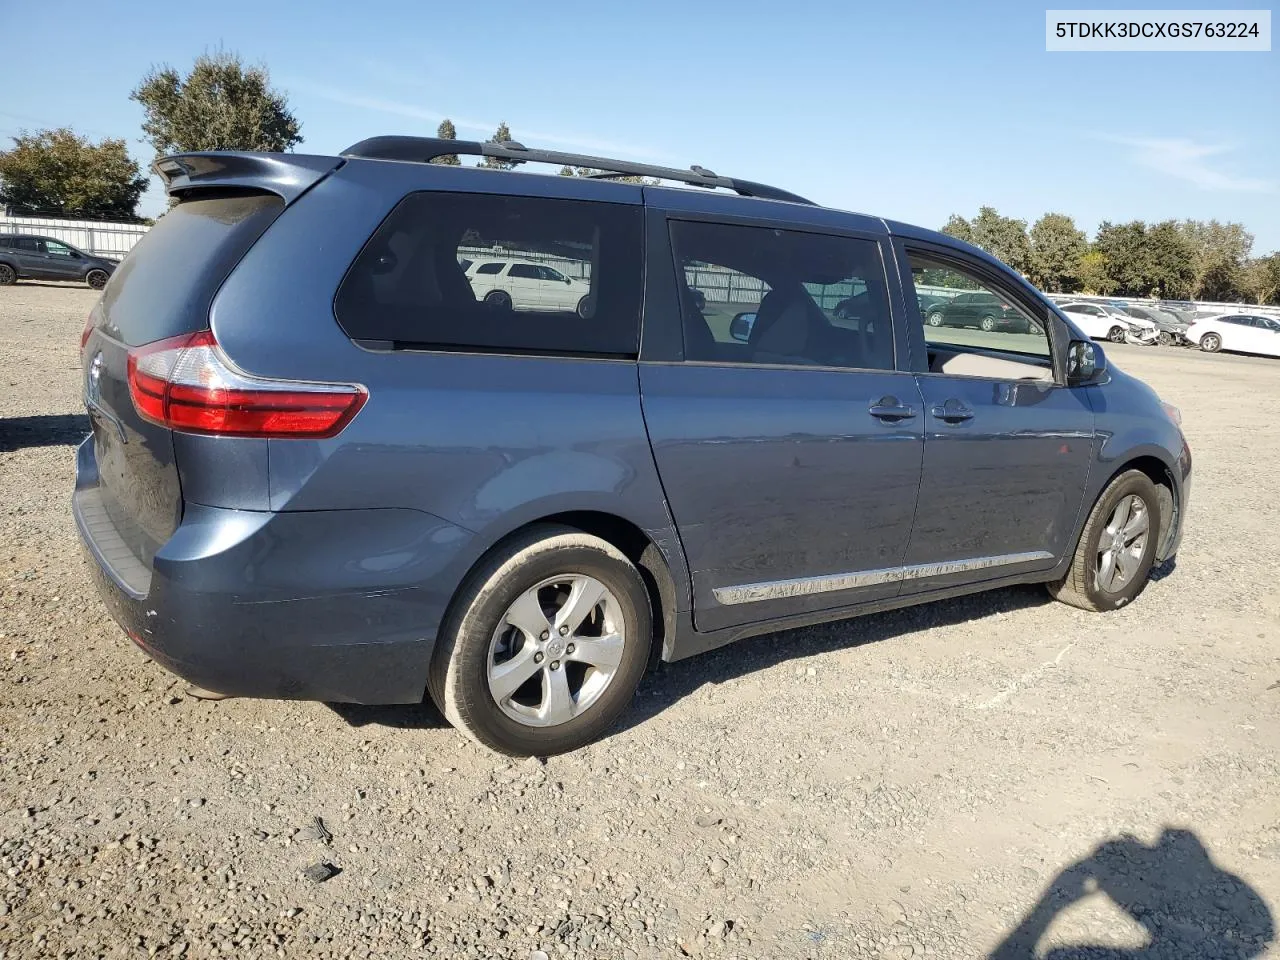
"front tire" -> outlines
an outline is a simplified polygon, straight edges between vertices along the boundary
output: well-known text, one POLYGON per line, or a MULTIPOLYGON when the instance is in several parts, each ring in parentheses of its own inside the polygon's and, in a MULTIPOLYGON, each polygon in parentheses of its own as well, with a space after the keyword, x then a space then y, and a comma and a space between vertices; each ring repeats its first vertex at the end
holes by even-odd
POLYGON ((937 327, 942 325, 944 319, 942 313, 936 311, 929 314, 927 318, 927 323, 931 326, 937 327))
POLYGON ((1138 596, 1146 586, 1154 560, 1161 523, 1160 503, 1155 484, 1141 471, 1130 469, 1113 480, 1095 503, 1083 530, 1069 570, 1062 580, 1048 585, 1049 592, 1057 599, 1082 609, 1097 612, 1113 610, 1126 605, 1138 596))
POLYGON ((106 271, 99 269, 95 269, 89 271, 85 278, 87 283, 92 289, 99 290, 103 289, 108 281, 109 277, 106 271))
POLYGON ((990 332, 995 329, 996 322, 994 316, 983 316, 980 321, 980 327, 983 331, 990 332))
POLYGON ((647 665, 652 639, 652 617, 646 587, 634 565, 610 543, 569 527, 540 524, 496 549, 473 572, 459 590, 440 633, 429 676, 429 692, 442 713, 458 731, 490 749, 513 756, 546 756, 578 749, 605 734, 627 709, 647 665))
POLYGON ((1199 346, 1202 351, 1210 353, 1215 353, 1220 351, 1222 347, 1222 340, 1220 335, 1215 333, 1205 333, 1201 338, 1199 342, 1199 346))
POLYGON ((1125 343, 1125 332, 1123 328, 1119 326, 1113 326, 1108 333, 1108 341, 1115 343, 1125 343))
POLYGON ((17 279, 17 274, 14 268, 8 264, 0 264, 0 286, 12 285, 16 283, 17 279))

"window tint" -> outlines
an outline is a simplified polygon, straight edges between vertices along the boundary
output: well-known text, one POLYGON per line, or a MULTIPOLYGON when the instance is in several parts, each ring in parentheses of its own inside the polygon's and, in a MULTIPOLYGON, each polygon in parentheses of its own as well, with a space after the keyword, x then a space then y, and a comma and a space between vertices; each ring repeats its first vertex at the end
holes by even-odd
POLYGON ((480 265, 475 272, 480 275, 490 275, 500 273, 505 264, 500 262, 493 262, 480 265))
POLYGON ((530 264, 519 263, 513 264, 509 272, 509 277, 520 279, 540 279, 541 275, 537 266, 530 264))
POLYGON ((47 253, 54 256, 69 258, 73 256, 72 250, 64 244, 53 240, 47 240, 45 244, 47 253))
POLYGON ((40 252, 40 246, 38 242, 35 238, 25 237, 20 237, 15 239, 14 245, 18 249, 28 252, 40 252))
POLYGON ((12 247, 13 239, 10 237, 0 237, 0 248, 8 247, 12 247))
POLYGON ((381 225, 354 262, 337 293, 335 307, 338 321, 349 337, 411 346, 582 354, 635 355, 638 349, 642 275, 642 212, 639 206, 539 198, 424 192, 406 196, 381 225), (573 284, 514 284, 482 268, 467 278, 458 265, 458 257, 478 259, 495 254, 520 257, 507 276, 537 276, 537 264, 546 263, 573 280, 573 284))
MULTIPOLYGON (((909 257, 916 295, 927 295, 936 300, 922 316, 931 372, 950 373, 954 370, 981 375, 982 366, 972 363, 951 363, 959 355, 975 355, 1026 362, 1025 357, 1049 374, 1051 353, 1049 340, 1042 323, 1022 309, 1012 297, 988 285, 983 278, 954 263, 912 252, 909 257)), ((1086 312, 1091 306, 1082 304, 1065 306, 1066 311, 1086 312)))
POLYGON ((539 278, 543 280, 554 282, 564 283, 566 279, 563 275, 553 268, 545 266, 539 266, 539 278))
POLYGON ((686 359, 694 360, 879 369, 894 368, 892 333, 883 266, 878 245, 873 241, 764 228, 695 222, 673 221, 670 228, 684 319, 686 359))

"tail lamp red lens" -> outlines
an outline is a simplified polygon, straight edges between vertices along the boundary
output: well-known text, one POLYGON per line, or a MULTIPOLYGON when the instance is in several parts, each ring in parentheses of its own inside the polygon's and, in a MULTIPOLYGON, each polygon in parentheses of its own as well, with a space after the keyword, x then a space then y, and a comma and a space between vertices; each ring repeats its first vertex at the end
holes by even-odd
POLYGON ((302 382, 261 378, 240 372, 223 353, 210 330, 156 342, 130 351, 128 359, 129 389, 135 408, 143 419, 178 431, 208 435, 263 438, 326 438, 336 436, 358 413, 368 396, 364 388, 356 384, 302 382))

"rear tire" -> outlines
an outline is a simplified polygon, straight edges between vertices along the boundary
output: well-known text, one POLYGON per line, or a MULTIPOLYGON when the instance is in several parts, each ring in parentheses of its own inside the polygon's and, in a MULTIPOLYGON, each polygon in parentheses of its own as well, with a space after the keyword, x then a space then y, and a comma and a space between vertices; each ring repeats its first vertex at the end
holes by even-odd
POLYGON ((647 665, 652 641, 652 616, 646 587, 634 565, 610 543, 567 526, 546 524, 535 526, 492 551, 469 576, 455 597, 440 633, 429 674, 429 691, 438 708, 455 728, 481 745, 512 756, 546 756, 578 749, 605 734, 627 709, 647 665), (573 590, 561 591, 561 582, 593 585, 604 592, 598 604, 575 603, 573 590), (573 630, 558 634, 555 622, 574 608, 589 611, 573 630), (504 676, 528 676, 519 687, 502 694, 496 688, 504 681, 504 676), (608 649, 609 660, 590 658, 608 649), (593 646, 593 637, 610 642, 593 646))
POLYGON ((17 279, 17 275, 15 269, 8 264, 0 264, 0 286, 12 285, 16 283, 17 279))
POLYGON ((87 283, 92 289, 101 290, 107 283, 109 276, 106 271, 99 269, 95 269, 88 272, 85 279, 87 283))
POLYGON ((943 325, 943 317, 942 313, 936 311, 929 314, 927 318, 927 323, 931 326, 937 327, 943 325))
POLYGON ((1063 579, 1046 585, 1056 599, 1088 611, 1100 612, 1118 609, 1135 599, 1146 586, 1154 560, 1161 523, 1160 503, 1155 484, 1140 470, 1128 470, 1110 483, 1096 502, 1084 527, 1069 570, 1063 579), (1128 571, 1122 580, 1107 578, 1128 571), (1117 522, 1122 505, 1129 508, 1117 522), (1106 563, 1106 554, 1111 554, 1111 564, 1106 563))
POLYGON ((1222 347, 1221 335, 1212 332, 1203 334, 1199 342, 1199 346, 1202 351, 1210 353, 1215 353, 1220 351, 1222 347))
POLYGON ((992 332, 995 328, 996 322, 994 316, 983 316, 980 321, 980 327, 983 331, 992 332))
POLYGON ((498 290, 494 290, 485 295, 483 303, 495 309, 507 311, 512 309, 512 300, 509 294, 504 291, 498 290))
POLYGON ((583 319, 590 319, 588 312, 590 306, 589 299, 589 295, 585 295, 579 299, 575 309, 576 315, 583 319))

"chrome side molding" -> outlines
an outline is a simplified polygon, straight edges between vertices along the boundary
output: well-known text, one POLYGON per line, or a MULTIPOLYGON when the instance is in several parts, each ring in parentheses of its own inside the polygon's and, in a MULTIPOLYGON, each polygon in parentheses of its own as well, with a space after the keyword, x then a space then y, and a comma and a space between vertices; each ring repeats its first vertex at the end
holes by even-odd
POLYGON ((1053 559, 1053 555, 1046 551, 1031 551, 1018 553, 827 575, 714 588, 713 594, 717 602, 726 605, 781 599, 845 590, 888 583, 924 579, 997 567, 1053 559))

